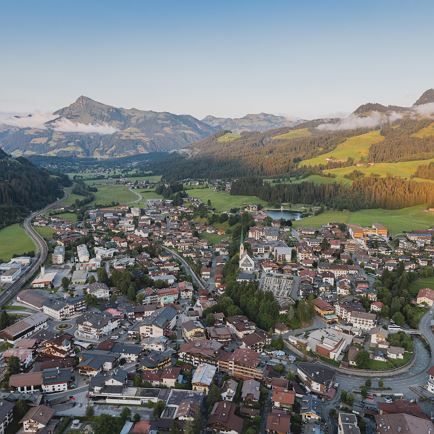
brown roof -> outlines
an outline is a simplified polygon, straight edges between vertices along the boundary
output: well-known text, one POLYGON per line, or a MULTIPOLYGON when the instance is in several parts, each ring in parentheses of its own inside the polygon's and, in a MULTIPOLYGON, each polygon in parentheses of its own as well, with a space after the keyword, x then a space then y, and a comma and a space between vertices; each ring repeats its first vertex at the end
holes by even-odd
POLYGON ((272 401, 275 402, 279 403, 282 405, 293 405, 295 401, 295 392, 293 391, 284 390, 279 388, 275 388, 273 391, 272 397, 272 401))
POLYGON ((241 434, 243 427, 243 419, 235 414, 236 406, 233 402, 221 401, 216 403, 215 403, 208 421, 208 425, 216 428, 217 429, 231 430, 241 434))
POLYGON ((51 408, 44 405, 40 405, 35 407, 31 407, 23 418, 21 422, 31 419, 41 424, 45 425, 49 424, 48 423, 54 415, 55 411, 51 408))
POLYGON ((42 372, 30 372, 28 373, 23 373, 10 376, 9 381, 9 386, 15 388, 27 386, 38 386, 42 385, 42 372))
POLYGON ((403 399, 399 399, 391 403, 379 403, 378 406, 381 414, 390 414, 403 413, 411 415, 416 417, 428 419, 428 417, 416 403, 412 403, 408 401, 403 399))
POLYGON ((427 298, 433 301, 434 301, 434 290, 429 288, 421 288, 418 293, 417 298, 427 298))
POLYGON ((267 421, 266 428, 267 432, 289 433, 291 430, 290 419, 291 421, 290 415, 283 411, 277 409, 273 409, 267 417, 267 421))
POLYGON ((232 356, 232 360, 236 363, 243 366, 254 368, 258 366, 260 362, 260 358, 259 354, 255 351, 248 349, 244 349, 238 348, 233 352, 232 356))
POLYGON ((434 424, 429 420, 402 413, 390 414, 376 415, 375 418, 377 426, 377 434, 390 434, 394 433, 409 434, 428 434, 434 432, 434 424))

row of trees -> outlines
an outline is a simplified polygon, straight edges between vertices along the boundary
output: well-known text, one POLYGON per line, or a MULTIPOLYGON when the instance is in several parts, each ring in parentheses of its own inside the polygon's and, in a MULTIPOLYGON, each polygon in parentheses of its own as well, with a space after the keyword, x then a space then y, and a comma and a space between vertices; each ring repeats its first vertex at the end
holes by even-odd
POLYGON ((304 182, 297 184, 282 184, 273 186, 268 183, 264 183, 262 179, 257 177, 242 178, 232 183, 231 195, 256 195, 270 203, 303 203, 316 205, 325 204, 331 208, 355 210, 369 208, 378 208, 395 209, 422 204, 434 204, 434 190, 431 183, 418 182, 406 180, 398 177, 381 177, 372 175, 368 177, 358 177, 350 187, 338 183, 326 184, 317 184, 309 182, 304 182))
POLYGON ((434 162, 429 163, 431 164, 426 165, 422 165, 418 166, 416 171, 414 175, 416 177, 421 178, 434 180, 434 162))

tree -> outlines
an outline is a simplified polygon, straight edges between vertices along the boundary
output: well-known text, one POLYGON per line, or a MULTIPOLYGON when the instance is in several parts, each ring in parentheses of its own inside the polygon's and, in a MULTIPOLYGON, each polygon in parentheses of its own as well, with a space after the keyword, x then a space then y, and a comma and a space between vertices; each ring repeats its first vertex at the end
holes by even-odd
POLYGON ((211 384, 208 394, 206 398, 206 404, 208 411, 210 411, 216 402, 220 401, 221 399, 221 395, 220 390, 217 385, 213 384, 211 384))
POLYGON ((112 434, 118 432, 122 429, 123 423, 121 419, 107 414, 103 414, 94 419, 92 425, 95 434, 112 434))
POLYGON ((364 384, 362 387, 361 385, 360 392, 363 399, 367 399, 366 398, 368 394, 368 390, 366 386, 364 384))
POLYGON ((365 382, 365 386, 369 388, 371 387, 372 383, 370 379, 368 378, 365 382))
POLYGON ((155 405, 153 412, 154 419, 155 418, 159 418, 164 410, 165 408, 165 402, 161 400, 159 400, 155 405))
POLYGON ((365 350, 361 350, 357 353, 356 358, 356 366, 362 369, 366 369, 368 367, 369 363, 369 353, 365 350))
POLYGON ((137 413, 135 413, 133 418, 133 422, 137 422, 141 420, 141 416, 137 413))
POLYGON ((131 415, 131 411, 129 407, 124 407, 120 415, 123 425, 127 419, 130 418, 131 415))
POLYGON ((384 382, 381 378, 378 382, 378 386, 380 389, 384 388, 384 382))
POLYGON ((11 322, 10 318, 7 312, 6 311, 2 311, 0 315, 0 330, 1 330, 7 327, 11 322))
POLYGON ((405 319, 404 315, 400 312, 395 312, 392 317, 392 319, 397 325, 402 326, 405 324, 405 319))
POLYGON ((170 434, 181 434, 181 431, 176 420, 174 420, 171 426, 170 430, 170 434))
POLYGON ((86 409, 86 417, 93 417, 94 415, 94 410, 93 406, 89 405, 88 405, 86 409))
POLYGON ((88 283, 91 284, 95 283, 96 281, 95 277, 92 275, 88 278, 88 283))
POLYGON ((97 273, 98 281, 107 284, 109 279, 105 268, 103 267, 101 267, 97 269, 97 273))
POLYGON ((18 357, 13 356, 8 359, 8 365, 7 363, 8 368, 8 372, 10 375, 14 375, 19 373, 20 371, 20 361, 18 357))
POLYGON ((66 291, 68 290, 70 282, 68 278, 66 276, 64 277, 63 277, 61 282, 62 284, 63 290, 66 291))
POLYGON ((131 283, 128 288, 127 295, 128 299, 132 301, 134 301, 136 297, 136 289, 133 283, 131 283))

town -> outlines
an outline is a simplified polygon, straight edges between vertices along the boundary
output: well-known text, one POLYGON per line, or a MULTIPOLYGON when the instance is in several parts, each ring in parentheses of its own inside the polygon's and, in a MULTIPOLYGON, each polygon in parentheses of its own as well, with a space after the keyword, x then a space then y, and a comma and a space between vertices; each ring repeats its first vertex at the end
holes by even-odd
MULTIPOLYGON (((117 205, 86 210, 82 219, 72 222, 55 213, 39 215, 32 221, 35 228, 50 228, 54 234, 48 245, 48 259, 2 311, 0 319, 0 363, 1 381, 0 432, 59 433, 201 433, 368 433, 432 433, 434 401, 434 323, 432 313, 434 288, 424 284, 434 276, 434 230, 417 230, 393 236, 384 225, 361 226, 330 223, 317 228, 293 227, 291 221, 273 220, 261 206, 252 203, 228 212, 216 212, 210 203, 188 196, 179 199, 149 199, 144 207, 117 205)), ((34 262, 31 256, 20 256, 0 264, 0 284, 9 292, 34 262)))

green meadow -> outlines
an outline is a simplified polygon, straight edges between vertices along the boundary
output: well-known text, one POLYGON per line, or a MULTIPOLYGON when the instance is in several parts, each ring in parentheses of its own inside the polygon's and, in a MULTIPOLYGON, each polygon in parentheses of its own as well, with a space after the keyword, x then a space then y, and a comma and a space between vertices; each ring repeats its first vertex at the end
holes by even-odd
POLYGON ((35 246, 32 241, 27 235, 23 228, 18 224, 14 224, 4 228, 0 230, 0 260, 5 261, 10 260, 13 255, 19 255, 31 251, 35 250, 35 246))

